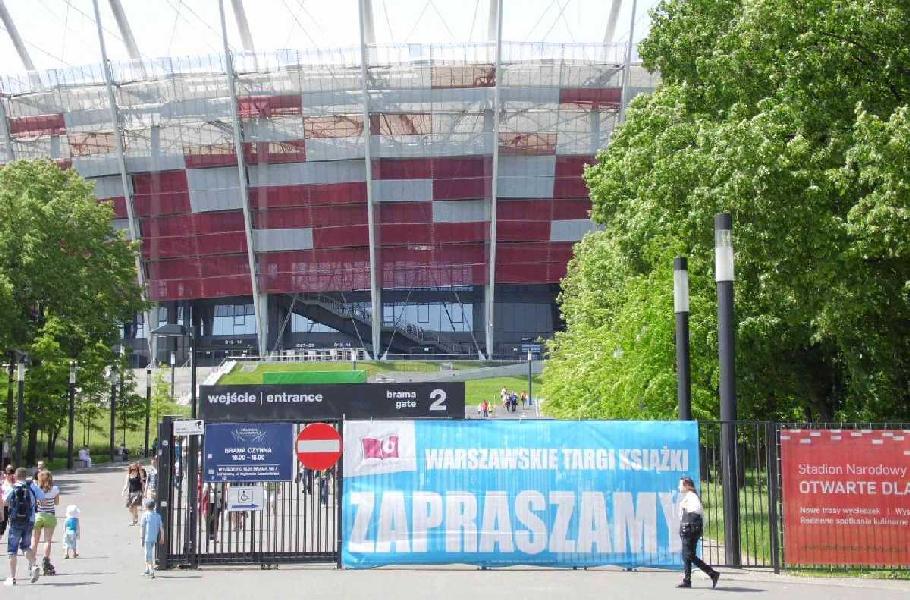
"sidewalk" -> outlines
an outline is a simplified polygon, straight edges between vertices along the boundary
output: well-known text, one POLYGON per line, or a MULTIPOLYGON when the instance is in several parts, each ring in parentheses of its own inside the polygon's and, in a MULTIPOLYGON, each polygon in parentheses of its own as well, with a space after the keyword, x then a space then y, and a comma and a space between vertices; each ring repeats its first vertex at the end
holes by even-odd
MULTIPOLYGON (((60 473, 57 481, 61 489, 61 509, 72 502, 81 506, 83 534, 79 560, 64 560, 60 543, 62 526, 57 526, 53 559, 58 575, 31 584, 24 578, 25 564, 20 565, 20 583, 13 589, 5 588, 1 593, 7 597, 80 599, 123 598, 155 594, 154 598, 234 599, 249 598, 365 599, 379 597, 401 600, 433 599, 474 600, 551 600, 555 597, 642 600, 674 598, 716 598, 724 592, 754 593, 756 598, 815 600, 870 600, 896 600, 910 597, 910 582, 874 580, 804 578, 725 569, 718 590, 712 591, 706 578, 696 578, 693 590, 674 590, 681 576, 676 572, 648 570, 627 573, 617 569, 578 570, 512 569, 482 571, 472 568, 379 569, 370 571, 338 571, 329 567, 284 566, 277 570, 263 571, 256 567, 207 568, 196 571, 162 571, 154 581, 142 577, 143 563, 137 528, 128 526, 129 517, 120 494, 124 475, 122 464, 78 472, 60 473)), ((0 577, 6 577, 6 565, 0 567, 0 577)))

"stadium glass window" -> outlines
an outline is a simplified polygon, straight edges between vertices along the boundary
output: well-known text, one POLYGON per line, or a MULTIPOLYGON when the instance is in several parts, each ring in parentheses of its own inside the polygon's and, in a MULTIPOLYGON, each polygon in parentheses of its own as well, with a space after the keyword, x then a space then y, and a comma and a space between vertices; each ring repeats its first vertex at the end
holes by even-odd
POLYGON ((134 320, 135 336, 136 339, 143 339, 147 337, 145 325, 145 315, 141 313, 136 315, 134 320))
POLYGON ((219 305, 215 307, 213 327, 213 335, 220 336, 254 335, 256 331, 254 312, 252 303, 242 305, 219 305))
POLYGON ((417 322, 421 324, 430 324, 430 305, 428 304, 417 305, 417 322))

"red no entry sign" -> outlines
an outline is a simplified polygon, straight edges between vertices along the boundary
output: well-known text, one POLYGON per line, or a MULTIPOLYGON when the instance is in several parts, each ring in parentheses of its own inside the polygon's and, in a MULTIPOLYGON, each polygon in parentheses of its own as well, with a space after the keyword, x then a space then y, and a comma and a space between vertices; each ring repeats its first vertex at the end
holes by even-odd
POLYGON ((298 434, 296 444, 296 451, 298 459, 304 466, 314 470, 322 470, 330 468, 338 461, 342 452, 340 435, 332 426, 324 423, 314 423, 307 426, 298 434))

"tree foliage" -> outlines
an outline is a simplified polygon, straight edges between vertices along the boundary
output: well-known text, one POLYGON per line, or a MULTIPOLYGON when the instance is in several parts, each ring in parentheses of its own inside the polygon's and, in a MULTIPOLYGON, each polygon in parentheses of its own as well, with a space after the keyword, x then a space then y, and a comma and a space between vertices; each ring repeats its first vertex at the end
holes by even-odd
POLYGON ((143 306, 135 270, 136 248, 113 229, 113 210, 109 204, 97 203, 91 185, 72 170, 63 170, 50 161, 19 161, 0 167, 0 349, 28 354, 30 363, 26 385, 26 427, 30 434, 29 455, 33 454, 36 430, 46 430, 52 439, 66 422, 69 364, 72 359, 79 363, 79 402, 87 406, 100 403, 107 385, 103 378, 104 368, 115 360, 111 348, 117 339, 119 324, 132 319, 143 306))
POLYGON ((695 416, 717 417, 717 392, 715 292, 713 277, 713 214, 725 210, 733 212, 736 271, 738 393, 742 418, 855 419, 907 418, 910 413, 910 30, 910 4, 905 0, 811 0, 799 4, 781 0, 666 0, 654 11, 652 31, 639 49, 648 67, 660 71, 663 83, 653 95, 636 98, 609 146, 585 173, 593 201, 593 217, 606 228, 579 243, 560 297, 568 331, 556 336, 544 386, 551 409, 559 415, 614 417, 670 417, 676 413, 671 261, 676 254, 690 256, 693 390, 695 416))

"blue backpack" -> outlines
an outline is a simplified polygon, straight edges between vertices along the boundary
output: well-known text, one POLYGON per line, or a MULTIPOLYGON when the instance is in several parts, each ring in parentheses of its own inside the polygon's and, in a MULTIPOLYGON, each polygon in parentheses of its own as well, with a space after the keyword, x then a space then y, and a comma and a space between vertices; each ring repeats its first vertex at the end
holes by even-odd
POLYGON ((28 484, 15 485, 10 506, 9 518, 12 525, 18 527, 25 527, 31 522, 35 512, 35 507, 33 501, 33 493, 28 484))

